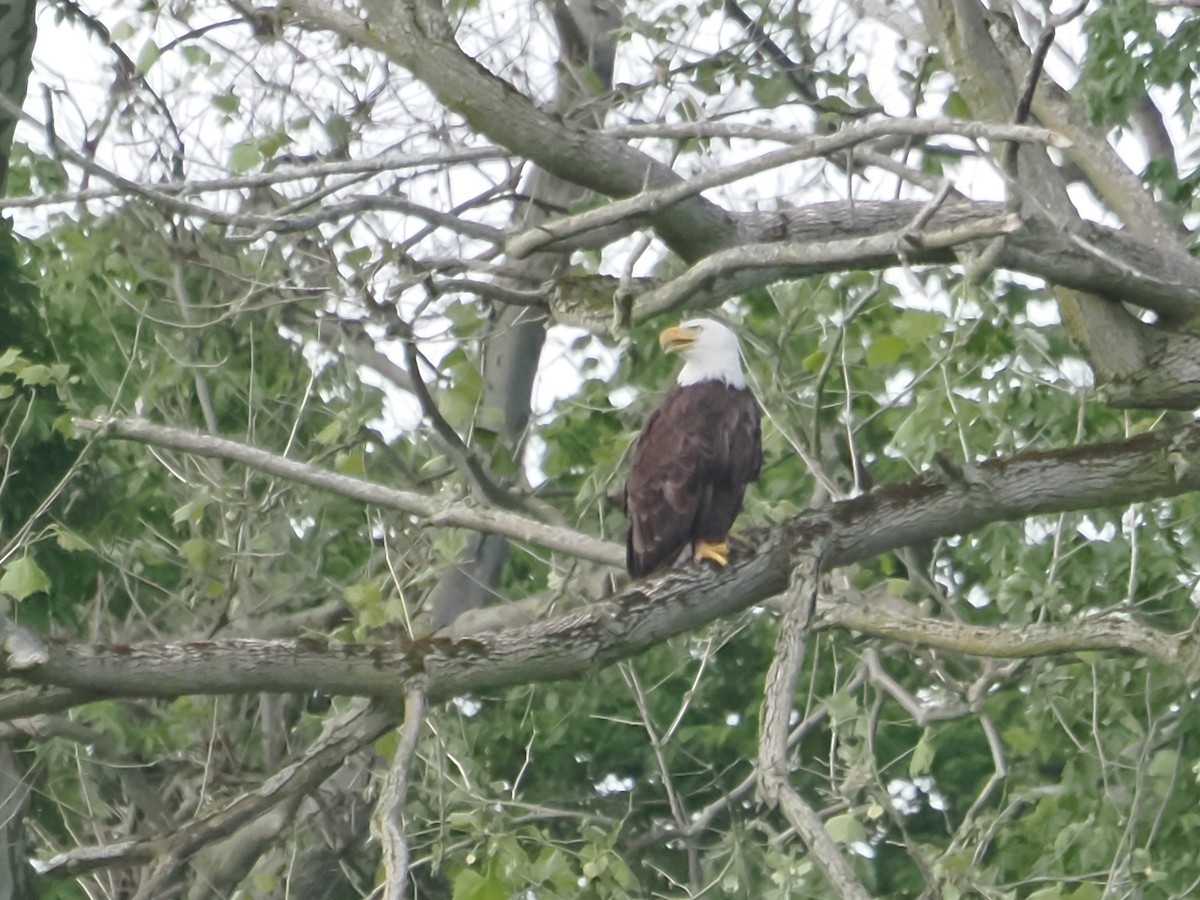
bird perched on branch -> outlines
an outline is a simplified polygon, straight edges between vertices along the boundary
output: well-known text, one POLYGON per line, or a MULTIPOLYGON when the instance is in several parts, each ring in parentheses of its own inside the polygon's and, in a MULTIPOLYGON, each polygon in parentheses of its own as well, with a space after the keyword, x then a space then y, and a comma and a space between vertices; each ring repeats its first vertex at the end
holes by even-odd
POLYGON ((732 330, 713 319, 693 319, 663 331, 658 339, 665 353, 679 352, 685 361, 676 383, 649 417, 637 441, 624 494, 624 511, 630 522, 626 539, 626 565, 630 574, 638 578, 673 564, 689 546, 694 562, 707 559, 722 567, 728 563, 728 533, 742 506, 746 486, 758 478, 762 460, 760 413, 757 401, 747 387, 741 366, 738 339, 732 330))

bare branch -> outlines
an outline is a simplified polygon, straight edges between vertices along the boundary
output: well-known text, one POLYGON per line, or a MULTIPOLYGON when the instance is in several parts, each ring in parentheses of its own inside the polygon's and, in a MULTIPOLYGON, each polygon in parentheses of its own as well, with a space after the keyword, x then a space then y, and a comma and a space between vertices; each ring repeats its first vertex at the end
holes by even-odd
POLYGON ((793 706, 794 686, 804 658, 808 628, 817 600, 822 554, 819 541, 807 559, 800 559, 794 571, 779 626, 774 659, 768 671, 760 719, 759 751, 756 766, 760 796, 766 803, 779 808, 821 866, 840 897, 852 900, 869 900, 870 896, 817 814, 791 785, 787 749, 788 725, 793 706))
POLYGON ((409 850, 401 818, 410 779, 409 772, 425 720, 425 695, 419 686, 406 692, 404 720, 401 736, 377 803, 371 829, 372 834, 381 846, 385 873, 384 900, 400 900, 404 897, 409 871, 409 850))
POLYGON ((151 840, 131 841, 99 847, 87 847, 63 853, 36 865, 40 873, 57 876, 73 875, 108 867, 144 864, 157 861, 156 872, 142 886, 167 875, 205 846, 228 835, 285 799, 313 789, 341 766, 348 755, 393 727, 399 717, 393 712, 361 706, 348 715, 328 721, 324 735, 307 750, 303 757, 265 781, 257 788, 220 810, 186 826, 173 834, 151 840))
POLYGON ((1080 618, 1069 623, 1033 623, 1026 625, 977 626, 919 615, 914 611, 905 611, 895 603, 881 605, 878 600, 843 598, 842 602, 822 608, 819 627, 845 628, 875 637, 987 658, 1026 658, 1098 650, 1133 651, 1194 677, 1200 657, 1182 637, 1162 632, 1118 615, 1080 618))
MULTIPOLYGON (((334 175, 353 175, 382 173, 412 168, 511 158, 511 154, 502 148, 492 147, 448 149, 434 153, 418 154, 390 151, 364 159, 326 161, 302 165, 285 165, 252 175, 216 179, 161 182, 129 182, 132 187, 98 188, 21 197, 5 197, 5 208, 34 208, 51 205, 74 204, 94 200, 127 198, 131 192, 141 195, 155 193, 174 197, 195 196, 213 192, 246 190, 310 179, 319 179, 334 175)), ((431 216, 436 212, 396 198, 377 198, 375 208, 397 209, 411 214, 431 216)), ((472 224, 458 220, 459 228, 472 224)))
POLYGON ((567 240, 588 231, 606 227, 631 218, 659 212, 705 190, 789 164, 851 148, 861 142, 892 134, 964 133, 968 131, 998 138, 1002 134, 1013 140, 1024 140, 1055 145, 1062 139, 1047 130, 1016 126, 988 127, 945 120, 930 123, 917 120, 898 120, 907 124, 894 126, 892 119, 849 126, 832 135, 795 141, 794 145, 714 172, 694 177, 685 182, 656 190, 645 191, 636 195, 578 215, 541 224, 510 239, 505 246, 511 257, 519 258, 555 242, 567 240), (945 131, 927 131, 924 126, 941 125, 945 131))
POLYGON ((167 447, 201 456, 237 462, 259 471, 379 506, 417 515, 426 526, 463 527, 487 533, 499 534, 616 567, 623 564, 624 550, 616 545, 563 527, 553 526, 500 509, 483 509, 467 503, 391 488, 359 478, 327 471, 234 441, 151 423, 143 419, 113 418, 95 420, 76 419, 75 426, 81 430, 97 432, 161 447, 167 447))
POLYGON ((948 228, 922 233, 912 233, 907 226, 900 232, 813 244, 776 243, 747 245, 714 252, 665 285, 640 296, 634 306, 633 321, 644 321, 690 305, 691 300, 703 290, 704 305, 712 305, 724 298, 745 291, 756 282, 760 284, 780 279, 779 270, 790 267, 839 267, 854 259, 854 268, 862 267, 866 260, 894 259, 906 252, 906 245, 927 250, 946 249, 1000 234, 1012 233, 1021 227, 1020 219, 1013 213, 995 218, 979 220, 948 228))

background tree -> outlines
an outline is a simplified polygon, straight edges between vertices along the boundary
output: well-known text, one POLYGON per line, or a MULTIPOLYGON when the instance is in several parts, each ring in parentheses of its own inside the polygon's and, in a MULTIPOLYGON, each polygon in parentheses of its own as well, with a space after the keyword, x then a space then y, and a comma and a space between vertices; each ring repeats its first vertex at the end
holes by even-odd
POLYGON ((1189 4, 898 3, 457 5, 369 0, 362 9, 317 3, 80 4, 46 2, 35 45, 31 3, 6 7, 0 101, 10 221, 0 239, 0 590, 4 595, 0 762, 7 836, 0 895, 59 897, 505 897, 510 896, 1189 897, 1198 885, 1200 726, 1193 711, 1200 432, 1185 413, 1200 404, 1193 317, 1200 307, 1191 147, 1200 23, 1189 4), (631 440, 673 374, 653 335, 695 309, 738 325, 750 380, 766 411, 764 472, 741 521, 746 543, 725 572, 697 566, 629 585, 618 571, 624 525, 617 502, 631 440))

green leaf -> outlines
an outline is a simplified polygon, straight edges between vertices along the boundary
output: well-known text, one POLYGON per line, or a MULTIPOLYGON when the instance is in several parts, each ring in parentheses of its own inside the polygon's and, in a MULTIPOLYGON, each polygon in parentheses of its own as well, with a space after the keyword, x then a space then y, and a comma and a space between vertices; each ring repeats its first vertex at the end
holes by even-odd
POLYGON ((51 526, 51 530, 59 547, 70 552, 75 552, 91 550, 93 546, 82 537, 64 526, 57 523, 51 526))
POLYGON ((172 515, 172 523, 176 525, 186 523, 197 525, 203 518, 204 512, 209 502, 207 496, 197 499, 192 499, 175 510, 172 515))
POLYGON ((9 595, 19 602, 37 592, 48 592, 51 586, 51 581, 31 556, 25 556, 4 567, 4 574, 0 578, 0 592, 9 595))
POLYGON ((69 413, 65 413, 53 419, 52 428, 66 439, 73 439, 77 437, 77 433, 74 424, 74 417, 69 413))
POLYGON ((919 344, 933 336, 941 333, 946 323, 946 319, 938 313, 920 310, 903 310, 891 327, 892 333, 910 344, 919 344))
POLYGON ((51 380, 51 372, 48 366, 38 364, 35 364, 24 367, 17 375, 17 379, 28 386, 39 386, 48 384, 51 380))
POLYGON ((932 736, 930 731, 926 729, 916 745, 910 758, 909 771, 910 777, 914 778, 929 773, 935 754, 935 750, 932 744, 932 736))
POLYGON ((255 141, 243 141, 233 147, 230 157, 230 170, 236 174, 243 174, 259 166, 265 160, 255 141))
POLYGON ((137 72, 142 75, 147 74, 161 56, 161 51, 157 44, 151 40, 146 42, 143 46, 138 56, 136 63, 137 72))
POLYGON ((896 335, 883 335, 873 340, 866 353, 866 362, 872 366, 884 366, 894 364, 909 347, 909 343, 896 335))
POLYGON ((193 538, 184 542, 180 549, 192 570, 202 570, 208 565, 212 556, 212 549, 209 542, 202 538, 193 538))
POLYGON ((382 594, 380 588, 373 582, 361 582, 346 587, 343 592, 344 598, 349 606, 356 610, 361 610, 379 605, 382 601, 382 594))
POLYGON ((281 149, 293 141, 285 132, 279 131, 265 137, 258 141, 258 146, 260 151, 265 158, 271 158, 281 149))
POLYGON ((452 895, 453 900, 508 900, 510 894, 503 884, 490 873, 486 876, 472 870, 463 870, 456 875, 453 880, 452 895))
POLYGON ((365 475, 365 457, 360 448, 352 451, 337 454, 335 461, 335 469, 344 474, 359 476, 365 475))
POLYGON ((204 48, 194 44, 187 44, 181 48, 183 56, 188 63, 192 65, 209 66, 212 60, 210 53, 204 48))
POLYGON ((818 349, 804 357, 800 364, 806 371, 813 372, 818 371, 824 363, 827 356, 826 351, 818 349))
POLYGON ((240 107, 240 98, 236 95, 232 93, 225 93, 227 94, 215 95, 211 98, 212 105, 220 111, 230 115, 237 113, 240 107))
POLYGON ((868 836, 866 828, 852 815, 848 813, 832 817, 825 823, 825 827, 830 836, 836 841, 843 844, 848 844, 866 840, 868 836))
POLYGON ((25 367, 26 363, 21 360, 21 354, 17 348, 9 348, 0 355, 0 373, 11 373, 16 372, 25 367))
POLYGON ((1156 752, 1151 759, 1146 771, 1150 777, 1166 780, 1172 779, 1177 769, 1178 761, 1177 752, 1171 748, 1165 748, 1156 752))
POLYGON ((340 418, 335 418, 315 435, 315 439, 320 445, 328 446, 339 440, 342 434, 343 423, 340 418))

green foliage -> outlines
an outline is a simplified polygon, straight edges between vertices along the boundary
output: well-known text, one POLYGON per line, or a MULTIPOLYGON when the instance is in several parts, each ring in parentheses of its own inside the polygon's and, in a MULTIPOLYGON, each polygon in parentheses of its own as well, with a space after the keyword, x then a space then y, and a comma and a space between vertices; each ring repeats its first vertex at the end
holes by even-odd
POLYGON ((1083 63, 1084 96, 1094 119, 1108 123, 1123 123, 1151 87, 1170 89, 1177 92, 1178 101, 1174 112, 1189 126, 1196 107, 1195 85, 1200 69, 1200 24, 1193 15, 1178 20, 1163 8, 1145 0, 1118 0, 1104 5, 1087 18, 1087 51, 1083 63))
MULTIPOLYGON (((518 461, 501 411, 484 406, 497 313, 473 291, 485 282, 538 296, 543 282, 502 257, 499 237, 533 181, 508 160, 472 160, 470 168, 273 179, 294 163, 354 160, 369 147, 395 146, 434 161, 467 127, 459 120, 392 122, 432 101, 403 94, 381 58, 316 35, 296 54, 268 13, 250 22, 252 53, 239 62, 190 24, 182 41, 153 30, 164 9, 149 5, 116 24, 109 36, 132 62, 119 71, 220 120, 223 132, 189 167, 247 179, 217 199, 202 191, 155 196, 162 160, 148 152, 142 194, 45 214, 23 239, 0 229, 0 589, 8 614, 47 635, 113 644, 250 635, 388 643, 422 631, 425 598, 467 546, 468 535, 217 461, 110 439, 88 440, 71 417, 136 415, 448 500, 479 499, 458 460, 466 452, 523 512, 619 542, 626 524, 619 507, 630 445, 678 366, 656 346, 661 320, 598 336, 555 330, 551 345, 575 370, 522 436, 532 457, 518 461), (399 378, 379 387, 415 332, 437 413, 463 445, 435 433, 399 378), (280 59, 322 85, 312 93, 262 78, 280 59)), ((796 698, 792 785, 816 808, 867 889, 879 898, 1187 897, 1200 875, 1200 720, 1186 676, 1141 656, 1080 651, 1032 661, 999 660, 828 631, 811 636, 796 698)), ((833 897, 819 862, 753 794, 759 711, 779 612, 768 604, 573 681, 480 692, 431 709, 412 767, 404 814, 414 896, 474 900, 507 897, 833 897)), ((826 274, 750 290, 717 311, 740 328, 748 377, 766 413, 764 474, 750 494, 738 529, 761 527, 942 465, 1141 434, 1160 424, 1157 412, 1118 412, 1090 398, 1082 361, 1057 323, 1052 292, 1006 275, 967 285, 954 267, 826 274)), ((347 702, 319 695, 87 702, 20 750, 34 786, 27 815, 33 856, 172 833, 260 786, 305 751, 347 702)), ((827 592, 865 595, 965 626, 1073 625, 1107 613, 1178 635, 1194 631, 1200 552, 1195 495, 1166 501, 1006 522, 832 573, 827 592)), ((623 85, 603 99, 634 121, 645 116, 634 95, 653 96, 653 117, 694 124, 720 120, 825 132, 910 92, 913 109, 970 114, 961 93, 922 94, 942 63, 899 46, 894 84, 868 83, 869 59, 833 48, 828 30, 797 5, 740 5, 790 62, 748 36, 700 53, 689 36, 732 11, 726 3, 629 8, 630 48, 655 47, 647 86, 623 85)), ((1079 92, 1096 122, 1124 125, 1148 91, 1170 87, 1176 123, 1193 121, 1200 19, 1141 0, 1118 0, 1089 10, 1079 92)), ((332 848, 330 896, 368 896, 379 882, 379 852, 365 829, 376 775, 399 743, 393 733, 345 781, 313 791, 240 890, 247 896, 299 895, 290 880, 302 862, 332 848)), ((496 603, 533 598, 556 609, 595 596, 598 573, 575 559, 517 543, 493 585, 496 603)), ((72 187, 76 173, 59 156, 16 145, 9 176, 13 195, 37 197, 72 187)), ((175 126, 140 88, 111 114, 122 147, 161 146, 175 126)), ((742 139, 684 138, 662 155, 685 172, 728 163, 742 139)), ((1144 177, 1185 213, 1194 205, 1197 176, 1154 159, 1144 177)), ((38 881, 39 897, 133 896, 133 885, 61 876, 38 881)), ((912 167, 953 179, 963 171, 958 145, 913 146, 912 167)), ((783 169, 777 196, 858 177, 839 159, 837 172, 783 169)), ((624 271, 626 260, 610 246, 572 255, 575 272, 624 271)), ((543 203, 554 216, 604 206, 604 197, 543 203)), ((682 260, 661 255, 646 266, 660 280, 680 273, 682 260)), ((467 23, 490 12, 472 1, 456 5, 467 23)), ((506 59, 494 69, 519 82, 526 69, 506 59)), ((753 184, 735 203, 770 205, 753 184)))

